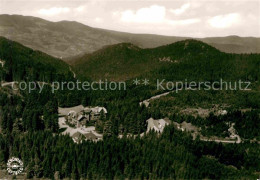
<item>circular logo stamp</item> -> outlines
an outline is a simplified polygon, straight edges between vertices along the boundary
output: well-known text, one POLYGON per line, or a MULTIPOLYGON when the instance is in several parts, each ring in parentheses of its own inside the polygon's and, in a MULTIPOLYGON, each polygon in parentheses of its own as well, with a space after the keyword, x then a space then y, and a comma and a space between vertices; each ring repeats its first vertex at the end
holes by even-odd
POLYGON ((17 175, 21 173, 22 173, 23 169, 23 163, 19 158, 13 157, 9 159, 7 163, 7 169, 8 173, 13 175, 17 175))

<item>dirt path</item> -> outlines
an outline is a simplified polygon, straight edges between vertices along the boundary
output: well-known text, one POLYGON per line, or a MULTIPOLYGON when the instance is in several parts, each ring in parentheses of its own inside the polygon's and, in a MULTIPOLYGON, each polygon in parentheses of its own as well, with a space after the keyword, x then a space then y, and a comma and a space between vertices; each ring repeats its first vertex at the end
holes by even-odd
POLYGON ((214 139, 216 140, 204 138, 200 138, 201 141, 209 141, 207 142, 212 141, 217 142, 221 143, 219 142, 224 143, 237 143, 237 144, 241 143, 241 139, 237 139, 236 141, 234 140, 226 140, 214 139))
POLYGON ((7 82, 1 83, 2 88, 3 87, 8 86, 14 86, 12 85, 19 83, 16 81, 12 82, 7 82))
POLYGON ((143 104, 147 107, 149 106, 151 100, 157 99, 163 96, 169 95, 168 94, 172 91, 168 91, 170 92, 166 92, 158 95, 153 96, 150 98, 143 101, 139 103, 141 107, 142 103, 143 104))
POLYGON ((72 69, 70 65, 69 68, 72 73, 73 73, 73 77, 76 79, 76 75, 74 71, 72 69))

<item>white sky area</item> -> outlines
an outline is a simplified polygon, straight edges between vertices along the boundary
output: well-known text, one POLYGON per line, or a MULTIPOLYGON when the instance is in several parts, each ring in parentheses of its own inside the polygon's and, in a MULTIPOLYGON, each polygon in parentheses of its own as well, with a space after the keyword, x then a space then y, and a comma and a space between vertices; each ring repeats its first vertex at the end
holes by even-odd
POLYGON ((155 1, 145 0, 87 0, 83 1, 75 0, 68 0, 64 1, 58 0, 0 0, 0 14, 14 14, 34 16, 53 21, 59 21, 64 20, 77 21, 90 26, 95 27, 120 31, 135 33, 142 33, 157 34, 175 36, 201 37, 224 36, 232 35, 260 37, 260 0, 233 0, 229 1, 217 0, 160 0, 155 1))

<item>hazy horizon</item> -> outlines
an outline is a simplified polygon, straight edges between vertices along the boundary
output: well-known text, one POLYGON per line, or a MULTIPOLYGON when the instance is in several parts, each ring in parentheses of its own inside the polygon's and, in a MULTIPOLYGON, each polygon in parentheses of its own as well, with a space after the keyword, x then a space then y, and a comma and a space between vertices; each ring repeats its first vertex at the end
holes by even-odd
POLYGON ((12 0, 10 1, 0 0, 0 14, 31 16, 41 18, 52 22, 65 21, 75 21, 83 24, 92 27, 136 34, 151 34, 169 36, 175 36, 199 38, 208 37, 222 37, 229 36, 252 37, 260 37, 260 31, 259 12, 260 2, 256 0, 250 1, 216 1, 208 0, 200 1, 196 0, 172 1, 134 1, 130 0, 124 1, 112 1, 108 0, 96 1, 92 0, 86 1, 79 1, 75 0, 67 1, 56 0, 52 1, 46 0, 45 1, 37 0, 26 1, 20 0, 12 0))
MULTIPOLYGON (((107 29, 93 26, 87 25, 89 24, 84 24, 84 23, 72 20, 62 19, 64 20, 53 21, 45 19, 40 17, 27 15, 13 14, 0 14, 0 16, 3 15, 17 16, 32 17, 39 18, 47 21, 56 23, 57 22, 67 21, 70 22, 75 22, 80 23, 86 26, 88 26, 92 28, 102 29, 106 30, 119 32, 126 33, 141 35, 141 34, 148 35, 155 35, 169 37, 173 37, 176 35, 167 35, 151 33, 143 33, 133 32, 125 31, 121 31, 114 29, 107 29)), ((253 38, 260 38, 260 36, 242 36, 234 34, 229 34, 231 35, 219 36, 206 36, 202 37, 182 36, 175 36, 177 37, 194 38, 210 38, 227 37, 233 37, 238 36, 236 37, 253 38)))

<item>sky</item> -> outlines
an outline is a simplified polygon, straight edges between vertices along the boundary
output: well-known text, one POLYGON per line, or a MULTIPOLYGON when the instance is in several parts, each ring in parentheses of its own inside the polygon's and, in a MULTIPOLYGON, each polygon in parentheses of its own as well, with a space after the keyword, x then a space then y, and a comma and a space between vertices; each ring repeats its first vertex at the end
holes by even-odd
POLYGON ((158 0, 156 1, 146 0, 68 0, 64 1, 60 0, 0 0, 0 14, 16 14, 33 16, 56 22, 57 21, 65 20, 76 21, 94 27, 134 33, 144 33, 165 35, 174 36, 198 37, 226 36, 231 35, 260 37, 260 0, 197 0, 158 0))

